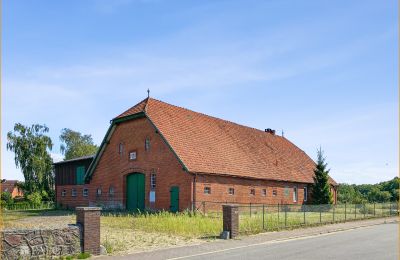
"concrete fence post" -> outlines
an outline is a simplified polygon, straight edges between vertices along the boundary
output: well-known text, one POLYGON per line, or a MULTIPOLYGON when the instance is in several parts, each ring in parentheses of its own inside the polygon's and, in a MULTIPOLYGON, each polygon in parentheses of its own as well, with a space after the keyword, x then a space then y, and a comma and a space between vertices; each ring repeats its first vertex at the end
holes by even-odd
POLYGON ((100 255, 100 215, 101 207, 76 207, 76 221, 79 226, 80 224, 82 235, 82 239, 81 243, 82 247, 82 252, 86 252, 95 255, 100 255))
POLYGON ((230 238, 234 238, 238 235, 239 231, 239 210, 238 205, 226 204, 228 205, 222 205, 223 209, 223 231, 229 231, 229 234, 230 238))

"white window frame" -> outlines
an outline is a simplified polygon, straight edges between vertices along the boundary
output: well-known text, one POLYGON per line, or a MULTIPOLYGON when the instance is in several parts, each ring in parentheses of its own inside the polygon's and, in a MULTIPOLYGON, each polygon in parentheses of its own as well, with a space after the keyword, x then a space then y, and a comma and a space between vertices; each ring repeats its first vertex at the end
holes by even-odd
POLYGON ((150 140, 149 136, 148 138, 147 136, 145 139, 145 151, 149 151, 151 147, 150 140))
POLYGON ((265 196, 263 197, 267 196, 267 189, 265 188, 263 189, 262 190, 262 196, 265 196))
POLYGON ((137 158, 137 152, 135 151, 131 151, 129 154, 129 159, 132 160, 136 160, 137 158))
POLYGON ((256 194, 256 192, 254 188, 251 188, 250 191, 250 196, 255 196, 256 194))
POLYGON ((293 202, 297 202, 298 200, 298 188, 299 187, 295 186, 293 188, 293 202))
POLYGON ((61 193, 61 196, 64 197, 66 196, 67 192, 66 188, 65 190, 64 188, 61 193))
POLYGON ((151 190, 155 190, 156 188, 156 173, 151 173, 150 178, 150 186, 151 190))
POLYGON ((228 188, 228 194, 230 195, 234 195, 235 193, 235 189, 233 187, 229 187, 231 188, 228 188))
POLYGON ((122 143, 119 143, 118 148, 118 152, 121 156, 123 154, 124 146, 125 145, 121 142, 122 143))
POLYGON ((303 190, 304 193, 303 194, 304 197, 303 198, 304 201, 307 201, 308 197, 308 188, 306 187, 304 187, 303 190))
POLYGON ((273 197, 276 197, 278 194, 278 190, 277 189, 273 189, 272 194, 273 197))
POLYGON ((211 194, 211 187, 209 186, 205 186, 204 189, 204 194, 211 194), (208 190, 208 192, 205 191, 208 190))
POLYGON ((84 197, 88 197, 89 193, 89 192, 88 188, 84 188, 82 191, 83 198, 84 197))
POLYGON ((71 195, 72 197, 76 197, 77 195, 77 190, 76 189, 72 189, 71 191, 71 195))
POLYGON ((102 195, 102 190, 100 187, 96 189, 96 196, 99 197, 102 195))

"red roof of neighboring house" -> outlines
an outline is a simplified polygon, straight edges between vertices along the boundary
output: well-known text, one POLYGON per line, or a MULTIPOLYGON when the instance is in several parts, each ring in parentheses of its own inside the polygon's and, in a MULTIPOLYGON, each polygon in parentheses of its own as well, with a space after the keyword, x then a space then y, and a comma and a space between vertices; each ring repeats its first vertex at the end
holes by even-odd
MULTIPOLYGON (((315 163, 307 154, 284 137, 199 113, 154 99, 149 98, 142 101, 115 118, 117 119, 143 112, 152 122, 169 144, 189 172, 198 173, 206 173, 285 181, 313 183, 315 163)), ((331 179, 332 185, 337 183, 331 179)))
POLYGON ((1 179, 1 192, 8 192, 12 193, 14 189, 15 187, 16 189, 16 184, 19 182, 16 180, 7 180, 3 179, 2 181, 1 179))

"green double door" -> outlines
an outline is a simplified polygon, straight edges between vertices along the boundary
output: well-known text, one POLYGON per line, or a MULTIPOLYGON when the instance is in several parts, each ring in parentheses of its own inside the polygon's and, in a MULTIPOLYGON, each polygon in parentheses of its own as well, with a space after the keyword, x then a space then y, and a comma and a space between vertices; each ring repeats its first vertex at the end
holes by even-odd
POLYGON ((144 174, 136 173, 127 176, 126 185, 126 209, 129 210, 144 210, 145 206, 145 178, 144 174))

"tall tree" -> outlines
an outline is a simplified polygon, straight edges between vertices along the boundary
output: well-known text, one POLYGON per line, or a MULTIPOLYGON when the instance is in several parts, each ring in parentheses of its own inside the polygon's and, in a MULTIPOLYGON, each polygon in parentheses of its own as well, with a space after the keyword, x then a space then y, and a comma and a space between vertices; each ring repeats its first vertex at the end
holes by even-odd
POLYGON ((74 159, 75 158, 94 154, 98 150, 98 146, 94 144, 91 135, 83 135, 79 132, 67 128, 63 128, 61 132, 60 139, 62 143, 60 147, 61 152, 63 153, 65 157, 64 160, 74 159))
POLYGON ((333 202, 332 195, 330 191, 329 178, 329 171, 327 168, 327 164, 325 161, 325 157, 323 156, 323 152, 320 148, 317 152, 317 162, 316 167, 314 170, 314 183, 312 189, 312 200, 313 204, 332 204, 333 202))
POLYGON ((25 179, 24 189, 25 193, 29 194, 34 192, 38 192, 47 194, 53 194, 54 180, 54 175, 52 167, 53 162, 49 152, 53 146, 51 138, 45 134, 50 130, 44 125, 35 124, 31 126, 25 126, 17 122, 14 127, 14 131, 7 132, 7 149, 15 153, 15 163, 17 167, 21 169, 25 179))

